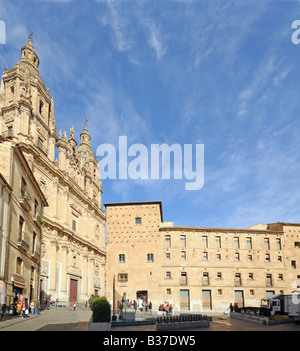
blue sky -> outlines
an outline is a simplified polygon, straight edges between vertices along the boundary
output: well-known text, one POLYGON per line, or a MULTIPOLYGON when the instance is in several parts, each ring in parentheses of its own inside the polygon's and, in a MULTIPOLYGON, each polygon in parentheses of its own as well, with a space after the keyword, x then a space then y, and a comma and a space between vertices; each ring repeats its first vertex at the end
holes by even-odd
POLYGON ((6 65, 9 69, 21 58, 20 49, 27 41, 30 31, 34 31, 33 42, 40 59, 40 74, 54 98, 57 130, 68 131, 74 125, 77 142, 87 117, 94 152, 100 144, 109 143, 118 147, 118 136, 128 136, 128 144, 141 143, 150 149, 150 144, 205 144, 204 187, 198 191, 185 191, 185 180, 103 180, 103 202, 144 201, 163 200, 164 221, 174 221, 175 225, 226 227, 247 227, 255 224, 281 221, 300 222, 300 121, 300 45, 294 45, 291 40, 293 21, 300 19, 300 1, 272 0, 223 0, 118 1, 112 0, 92 1, 0 0, 0 19, 6 23, 6 45, 0 45, 0 62, 3 71, 6 65))

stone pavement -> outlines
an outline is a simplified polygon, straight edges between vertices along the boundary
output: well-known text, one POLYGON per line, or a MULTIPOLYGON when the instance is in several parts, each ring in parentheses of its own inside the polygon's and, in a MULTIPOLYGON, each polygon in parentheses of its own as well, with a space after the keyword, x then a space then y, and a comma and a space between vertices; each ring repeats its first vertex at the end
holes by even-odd
POLYGON ((22 317, 14 317, 11 319, 0 323, 0 332, 3 331, 88 331, 88 324, 92 314, 92 311, 88 308, 78 308, 74 311, 69 311, 69 307, 55 307, 51 306, 49 310, 43 310, 40 315, 32 315, 30 314, 28 318, 23 319, 22 317))
MULTIPOLYGON (((3 331, 88 331, 88 324, 92 315, 92 311, 88 308, 76 308, 76 311, 69 311, 69 308, 58 307, 58 308, 51 306, 49 310, 42 311, 40 315, 34 315, 24 319, 21 317, 16 317, 0 323, 0 332, 3 331)), ((184 330, 186 332, 196 333, 202 331, 202 332, 213 331, 300 331, 300 326, 293 323, 279 325, 263 326, 252 322, 233 319, 228 316, 217 314, 213 314, 211 323, 209 328, 205 328, 184 330)), ((147 325, 143 326, 133 326, 112 328, 111 332, 115 333, 133 331, 156 332, 156 325, 147 325)), ((137 312, 136 318, 150 318, 149 313, 137 312)), ((152 318, 156 318, 155 314, 152 318)))

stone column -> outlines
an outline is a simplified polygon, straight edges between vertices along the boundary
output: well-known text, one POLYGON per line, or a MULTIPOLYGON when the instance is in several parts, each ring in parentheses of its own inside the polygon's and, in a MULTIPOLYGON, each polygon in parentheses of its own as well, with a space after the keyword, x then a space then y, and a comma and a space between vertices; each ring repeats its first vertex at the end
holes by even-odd
POLYGON ((94 252, 90 255, 89 256, 89 264, 90 280, 90 288, 89 295, 95 294, 94 293, 94 252))
POLYGON ((50 243, 50 256, 51 260, 50 275, 50 289, 51 291, 55 291, 56 289, 56 271, 57 253, 57 239, 55 238, 51 238, 50 243))
POLYGON ((83 268, 82 285, 82 294, 84 295, 88 295, 87 277, 88 258, 88 252, 87 248, 84 248, 83 257, 83 268))
POLYGON ((64 237, 64 238, 60 245, 62 261, 61 281, 61 291, 66 293, 67 291, 67 261, 68 245, 68 241, 67 237, 64 237))

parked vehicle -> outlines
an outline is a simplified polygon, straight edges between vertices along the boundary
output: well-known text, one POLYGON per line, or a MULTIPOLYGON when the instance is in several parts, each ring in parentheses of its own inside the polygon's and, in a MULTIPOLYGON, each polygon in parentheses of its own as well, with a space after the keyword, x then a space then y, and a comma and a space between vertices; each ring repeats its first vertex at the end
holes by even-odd
POLYGON ((277 315, 288 316, 298 322, 300 321, 300 291, 296 291, 289 295, 273 295, 267 296, 261 300, 261 307, 245 307, 239 308, 236 312, 255 315, 268 316, 268 317, 277 315))

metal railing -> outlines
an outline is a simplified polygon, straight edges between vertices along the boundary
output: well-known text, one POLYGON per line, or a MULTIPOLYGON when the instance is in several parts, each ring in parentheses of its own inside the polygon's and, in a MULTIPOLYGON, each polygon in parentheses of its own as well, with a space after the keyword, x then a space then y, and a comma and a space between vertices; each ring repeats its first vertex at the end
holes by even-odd
POLYGON ((194 314, 181 314, 178 316, 179 315, 173 316, 169 316, 157 317, 156 320, 157 324, 178 323, 196 322, 201 321, 205 321, 209 320, 207 316, 208 315, 194 314))
POLYGON ((19 234, 18 243, 19 244, 23 246, 27 249, 29 248, 30 240, 29 236, 23 231, 19 234))

